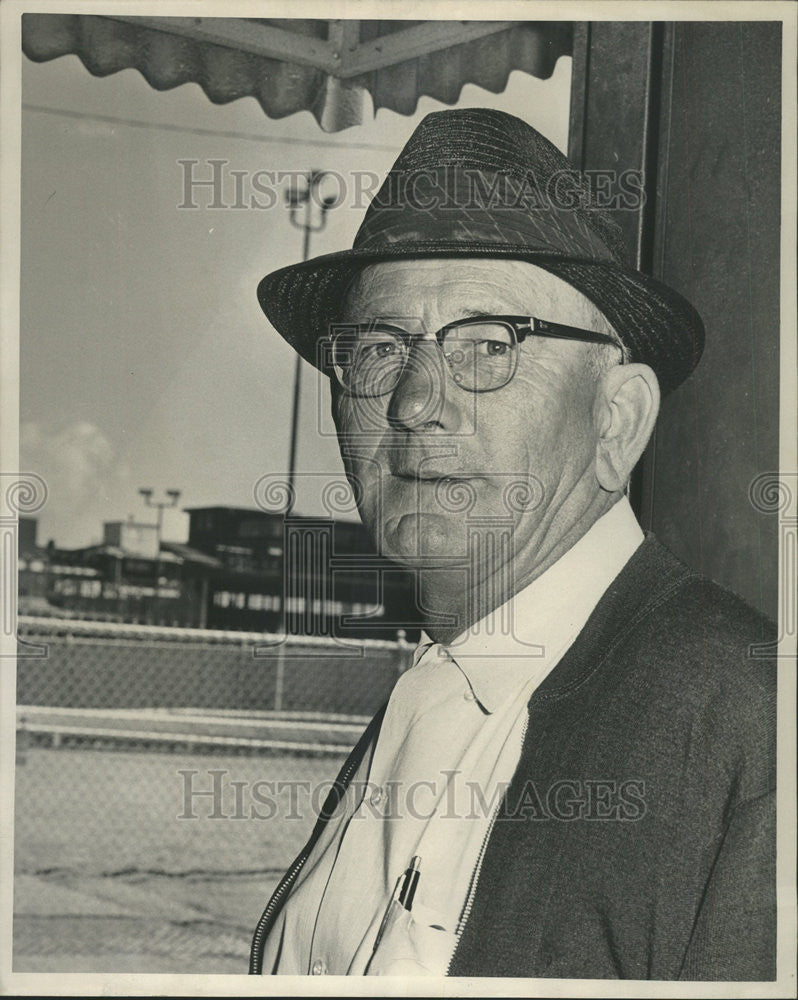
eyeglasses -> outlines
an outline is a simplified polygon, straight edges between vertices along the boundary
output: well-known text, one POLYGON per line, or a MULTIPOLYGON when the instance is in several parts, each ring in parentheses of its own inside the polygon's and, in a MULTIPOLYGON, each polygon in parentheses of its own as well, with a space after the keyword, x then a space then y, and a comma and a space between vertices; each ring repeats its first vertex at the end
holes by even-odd
MULTIPOLYGON (((518 346, 529 336, 575 340, 599 344, 611 344, 622 350, 622 345, 615 339, 605 334, 530 317, 499 315, 463 319, 442 327, 435 335, 435 342, 457 385, 468 392, 489 392, 505 387, 514 376, 518 363, 518 346)), ((334 328, 329 341, 330 360, 339 383, 350 395, 372 397, 386 395, 396 388, 407 366, 412 347, 421 337, 387 323, 377 321, 368 323, 339 325, 334 328)))

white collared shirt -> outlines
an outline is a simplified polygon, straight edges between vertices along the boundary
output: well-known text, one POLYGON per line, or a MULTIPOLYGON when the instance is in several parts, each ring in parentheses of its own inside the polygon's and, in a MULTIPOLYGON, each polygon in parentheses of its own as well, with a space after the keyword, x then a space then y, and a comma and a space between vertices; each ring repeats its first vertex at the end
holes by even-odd
POLYGON ((266 943, 263 968, 265 973, 361 975, 366 974, 445 975, 459 935, 473 877, 499 803, 517 767, 529 719, 527 705, 531 695, 572 644, 605 591, 644 538, 625 497, 591 527, 571 549, 528 586, 445 647, 422 635, 411 669, 400 677, 391 694, 376 745, 367 752, 342 802, 315 845, 266 943), (421 858, 420 877, 411 913, 390 899, 414 855, 421 858))

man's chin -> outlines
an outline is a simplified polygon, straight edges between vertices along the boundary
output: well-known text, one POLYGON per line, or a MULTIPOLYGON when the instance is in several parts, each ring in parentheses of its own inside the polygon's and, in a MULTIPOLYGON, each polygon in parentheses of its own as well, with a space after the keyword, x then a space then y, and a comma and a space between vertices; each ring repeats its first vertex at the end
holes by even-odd
POLYGON ((409 567, 445 567, 463 563, 468 558, 467 531, 464 517, 452 514, 426 513, 413 512, 401 515, 397 518, 389 518, 383 530, 382 553, 391 560, 409 567))

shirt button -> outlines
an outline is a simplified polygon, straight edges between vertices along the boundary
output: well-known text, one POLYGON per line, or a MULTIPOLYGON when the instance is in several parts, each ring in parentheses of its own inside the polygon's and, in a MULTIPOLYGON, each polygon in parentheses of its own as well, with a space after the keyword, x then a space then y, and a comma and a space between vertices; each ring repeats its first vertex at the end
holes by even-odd
POLYGON ((464 700, 469 701, 475 701, 476 697, 473 691, 469 687, 463 694, 464 700))
POLYGON ((314 961, 312 968, 312 975, 322 975, 326 973, 326 964, 322 959, 318 959, 314 961))
POLYGON ((373 805, 378 805, 384 800, 385 794, 382 788, 376 788, 371 794, 371 801, 373 805))

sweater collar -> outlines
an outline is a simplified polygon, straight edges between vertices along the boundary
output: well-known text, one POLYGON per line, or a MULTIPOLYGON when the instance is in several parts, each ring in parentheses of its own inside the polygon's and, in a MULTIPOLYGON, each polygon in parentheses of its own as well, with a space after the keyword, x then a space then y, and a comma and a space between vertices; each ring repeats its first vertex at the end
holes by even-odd
POLYGON ((640 620, 682 588, 689 579, 695 576, 694 572, 671 553, 649 532, 622 571, 610 585, 591 614, 579 635, 557 666, 542 682, 532 695, 530 706, 564 696, 574 691, 608 660, 625 635, 638 627, 640 620))

